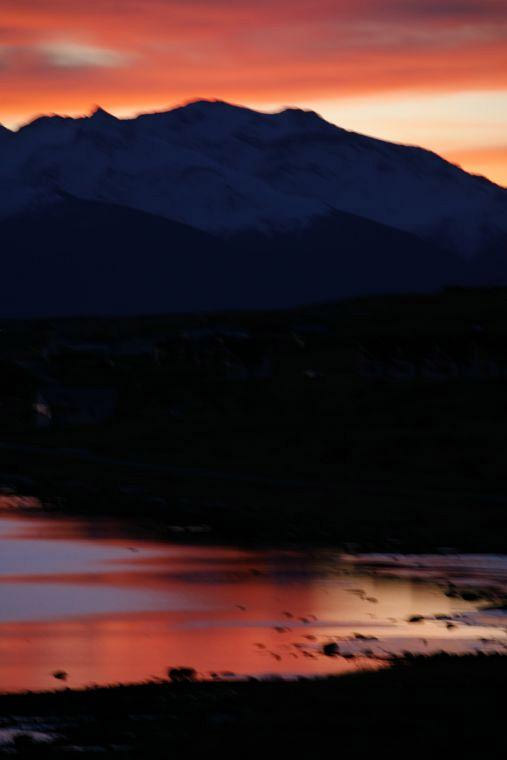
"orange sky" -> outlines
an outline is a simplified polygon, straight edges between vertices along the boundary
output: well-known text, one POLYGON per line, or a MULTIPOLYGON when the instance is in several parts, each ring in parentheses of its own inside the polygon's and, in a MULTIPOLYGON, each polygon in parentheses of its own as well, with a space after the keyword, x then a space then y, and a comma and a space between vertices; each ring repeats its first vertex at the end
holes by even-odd
POLYGON ((268 109, 294 104, 314 108, 341 126, 398 141, 420 144, 442 153, 471 171, 482 173, 507 186, 507 12, 504 0, 222 0, 0 0, 0 121, 12 127, 42 112, 84 113, 97 103, 121 116, 143 110, 160 109, 198 97, 214 97, 268 109))

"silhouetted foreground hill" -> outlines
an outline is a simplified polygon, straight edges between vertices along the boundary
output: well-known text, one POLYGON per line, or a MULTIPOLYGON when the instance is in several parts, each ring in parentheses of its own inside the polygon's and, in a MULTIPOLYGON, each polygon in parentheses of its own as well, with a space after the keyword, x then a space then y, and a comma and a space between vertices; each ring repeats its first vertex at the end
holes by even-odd
POLYGON ((211 541, 340 544, 356 543, 364 550, 425 551, 454 546, 459 551, 506 552, 507 470, 505 453, 507 354, 507 290, 499 289, 447 289, 436 294, 380 296, 289 310, 128 317, 2 321, 0 335, 1 469, 4 483, 37 495, 67 511, 131 517, 154 522, 159 535, 172 535, 170 526, 209 525, 211 541), (95 417, 87 417, 91 394, 85 389, 96 389, 117 400, 116 408, 95 417), (45 398, 54 411, 50 424, 39 426, 34 413, 34 397, 54 385, 45 398), (70 388, 82 417, 58 402, 70 388), (137 482, 137 496, 126 496, 122 484, 137 482))
POLYGON ((464 279, 464 261, 411 234, 342 212, 335 212, 315 221, 311 226, 287 232, 241 232, 224 239, 164 218, 123 207, 68 198, 48 208, 0 222, 3 255, 0 317, 145 314, 247 308, 258 309, 291 307, 304 303, 331 300, 362 292, 369 293, 431 290, 464 279))
POLYGON ((0 710, 6 717, 3 725, 11 727, 30 725, 59 735, 51 745, 36 745, 27 737, 20 736, 8 756, 42 758, 93 757, 164 758, 171 756, 200 757, 212 755, 258 757, 265 752, 276 752, 278 757, 324 757, 330 750, 347 757, 368 757, 380 753, 395 757, 451 757, 464 750, 494 757, 503 757, 505 742, 503 703, 507 673, 506 656, 437 656, 429 658, 421 657, 398 661, 388 670, 297 682, 237 682, 152 684, 49 694, 32 694, 0 697, 0 710))

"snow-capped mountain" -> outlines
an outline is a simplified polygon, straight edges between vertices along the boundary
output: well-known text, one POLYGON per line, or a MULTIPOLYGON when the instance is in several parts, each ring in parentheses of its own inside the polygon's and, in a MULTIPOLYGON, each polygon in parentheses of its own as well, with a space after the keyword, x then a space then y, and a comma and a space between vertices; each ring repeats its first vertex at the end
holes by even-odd
POLYGON ((346 131, 326 122, 315 113, 291 108, 272 115, 213 101, 199 101, 166 112, 142 115, 134 119, 120 120, 100 109, 84 118, 41 117, 14 133, 0 131, 0 218, 5 218, 58 201, 63 195, 136 209, 224 237, 251 230, 278 233, 306 227, 335 211, 346 212, 428 239, 442 248, 468 258, 489 248, 507 234, 507 191, 480 177, 472 176, 432 153, 418 148, 393 144, 346 131))
POLYGON ((484 179, 470 175, 429 152, 376 140, 339 129, 312 112, 290 109, 271 115, 218 102, 200 101, 169 111, 122 121, 99 109, 85 118, 42 117, 15 132, 0 128, 0 236, 2 256, 0 316, 146 313, 234 308, 275 308, 372 293, 433 290, 447 284, 506 282, 507 191, 484 179))

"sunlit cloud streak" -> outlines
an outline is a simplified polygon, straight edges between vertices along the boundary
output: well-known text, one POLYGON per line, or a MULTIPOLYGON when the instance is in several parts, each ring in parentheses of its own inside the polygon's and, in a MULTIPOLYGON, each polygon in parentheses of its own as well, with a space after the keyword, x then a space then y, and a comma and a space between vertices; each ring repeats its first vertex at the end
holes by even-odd
POLYGON ((133 56, 116 51, 90 45, 63 41, 40 43, 38 49, 50 65, 60 68, 113 68, 125 66, 133 56))

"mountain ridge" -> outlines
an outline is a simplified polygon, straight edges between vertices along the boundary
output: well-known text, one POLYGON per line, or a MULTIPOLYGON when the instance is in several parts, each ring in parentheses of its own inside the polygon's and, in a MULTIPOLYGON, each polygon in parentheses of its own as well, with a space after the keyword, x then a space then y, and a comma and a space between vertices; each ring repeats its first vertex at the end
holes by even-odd
POLYGON ((249 229, 278 232, 309 224, 333 210, 347 212, 424 237, 457 254, 472 258, 507 233, 507 191, 486 179, 471 175, 432 152, 413 146, 399 145, 347 131, 328 122, 314 112, 291 108, 269 114, 219 101, 198 100, 170 110, 120 119, 97 107, 89 117, 39 117, 10 135, 8 148, 0 144, 0 214, 3 218, 39 202, 52 202, 54 189, 77 197, 128 206, 225 236, 249 229))
POLYGON ((0 225, 4 247, 10 253, 3 263, 0 317, 115 315, 295 307, 307 303, 338 299, 363 291, 370 293, 432 290, 461 276, 460 260, 408 234, 345 214, 333 214, 310 227, 285 233, 242 232, 226 240, 206 232, 141 211, 68 197, 50 207, 11 217, 0 225), (408 245, 413 256, 404 255, 408 245))
POLYGON ((484 179, 476 178, 424 149, 391 144, 337 128, 313 112, 289 109, 270 115, 218 101, 196 101, 178 109, 121 120, 97 107, 89 117, 39 117, 16 132, 0 132, 0 237, 2 241, 2 294, 0 317, 57 316, 280 308, 374 293, 429 291, 456 284, 492 284, 507 278, 507 192, 484 179))
POLYGON ((261 114, 268 116, 278 116, 284 114, 302 115, 306 118, 310 117, 334 130, 338 130, 346 134, 385 145, 418 151, 431 156, 467 175, 503 191, 507 189, 485 176, 469 172, 460 166, 443 157, 435 151, 415 144, 391 141, 346 129, 328 121, 314 110, 291 106, 287 106, 272 112, 262 112, 246 106, 238 105, 219 99, 196 98, 166 110, 160 110, 141 112, 136 115, 123 118, 116 116, 99 105, 94 105, 89 115, 71 116, 54 113, 50 114, 41 114, 21 125, 16 129, 10 129, 0 123, 0 132, 5 131, 15 134, 40 122, 49 120, 73 122, 85 120, 92 120, 97 117, 106 117, 112 121, 131 123, 158 117, 163 117, 169 114, 186 112, 191 109, 217 106, 254 115, 261 114))

